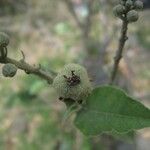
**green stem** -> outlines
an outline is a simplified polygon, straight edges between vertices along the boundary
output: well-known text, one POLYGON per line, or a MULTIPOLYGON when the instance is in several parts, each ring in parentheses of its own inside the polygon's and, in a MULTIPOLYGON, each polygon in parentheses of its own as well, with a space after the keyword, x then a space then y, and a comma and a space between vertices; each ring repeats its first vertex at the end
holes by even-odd
POLYGON ((114 58, 114 63, 111 75, 109 84, 113 84, 117 74, 120 61, 122 57, 123 50, 125 45, 126 40, 128 39, 127 37, 128 23, 125 17, 122 22, 122 26, 120 40, 119 39, 118 49, 114 58))
POLYGON ((32 66, 27 63, 23 60, 18 61, 14 59, 7 57, 5 59, 0 61, 0 63, 7 64, 5 63, 9 63, 13 64, 18 68, 25 71, 27 74, 33 74, 45 80, 50 84, 54 81, 53 80, 54 76, 47 72, 43 70, 39 67, 32 66))

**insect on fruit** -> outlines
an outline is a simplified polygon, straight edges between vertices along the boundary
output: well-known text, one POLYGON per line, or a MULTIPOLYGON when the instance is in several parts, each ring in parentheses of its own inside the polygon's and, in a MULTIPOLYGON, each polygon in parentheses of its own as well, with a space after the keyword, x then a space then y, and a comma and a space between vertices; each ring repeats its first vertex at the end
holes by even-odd
POLYGON ((57 75, 54 79, 53 84, 53 86, 60 98, 59 99, 63 101, 67 99, 77 102, 77 101, 85 99, 92 91, 92 86, 86 70, 84 67, 77 64, 68 64, 64 66, 64 67, 57 75))
POLYGON ((66 80, 68 85, 70 86, 74 86, 78 85, 81 81, 79 76, 75 75, 74 71, 75 72, 73 69, 71 72, 72 77, 71 75, 71 77, 67 77, 65 74, 64 77, 66 80))

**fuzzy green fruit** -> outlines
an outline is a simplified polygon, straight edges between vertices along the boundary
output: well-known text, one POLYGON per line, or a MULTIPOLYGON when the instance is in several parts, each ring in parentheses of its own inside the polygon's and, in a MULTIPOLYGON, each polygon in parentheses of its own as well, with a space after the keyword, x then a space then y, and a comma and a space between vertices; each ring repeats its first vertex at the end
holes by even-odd
POLYGON ((56 90, 59 96, 65 99, 72 99, 76 101, 80 100, 84 100, 84 98, 85 98, 92 92, 92 88, 90 80, 89 80, 87 72, 85 68, 77 64, 67 64, 69 65, 65 65, 63 69, 61 71, 55 78, 53 82, 53 86, 56 90))
POLYGON ((9 36, 6 34, 2 32, 0 32, 0 47, 6 47, 9 43, 9 36))
POLYGON ((116 17, 119 17, 123 15, 125 11, 125 9, 123 5, 119 4, 113 8, 113 12, 116 17))
POLYGON ((120 4, 123 5, 125 5, 126 1, 127 0, 120 0, 120 4))
POLYGON ((17 67, 15 65, 8 63, 9 64, 5 64, 2 69, 2 73, 4 76, 5 77, 14 77, 15 76, 17 71, 17 67))
POLYGON ((140 10, 144 9, 143 8, 143 2, 139 0, 137 0, 137 2, 136 0, 134 4, 135 8, 135 9, 140 10))
POLYGON ((133 1, 131 0, 127 0, 125 5, 127 6, 125 7, 131 8, 129 7, 133 6, 133 1))
POLYGON ((128 12, 127 15, 127 21, 130 22, 136 22, 138 20, 139 16, 137 11, 133 10, 132 10, 128 12))

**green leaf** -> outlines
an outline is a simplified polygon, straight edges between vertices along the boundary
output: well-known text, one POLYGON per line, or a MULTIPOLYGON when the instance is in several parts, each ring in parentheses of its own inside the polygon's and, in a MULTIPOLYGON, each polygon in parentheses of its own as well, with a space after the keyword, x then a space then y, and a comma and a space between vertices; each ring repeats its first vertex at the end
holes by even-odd
POLYGON ((150 110, 147 108, 142 104, 132 98, 128 96, 121 90, 112 86, 103 86, 97 88, 93 90, 92 94, 87 98, 87 102, 85 106, 78 112, 76 117, 75 120, 75 125, 86 135, 97 135, 103 132, 111 132, 116 131, 114 132, 124 133, 132 130, 139 129, 146 127, 150 127, 150 110))

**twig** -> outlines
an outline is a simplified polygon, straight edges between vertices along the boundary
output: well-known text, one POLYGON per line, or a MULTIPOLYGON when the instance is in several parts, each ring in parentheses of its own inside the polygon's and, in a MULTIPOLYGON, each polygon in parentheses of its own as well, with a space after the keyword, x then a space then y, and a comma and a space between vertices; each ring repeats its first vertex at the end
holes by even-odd
POLYGON ((9 63, 13 64, 18 68, 25 71, 27 74, 33 74, 45 80, 50 84, 52 83, 54 76, 53 76, 49 73, 45 71, 38 67, 32 66, 27 63, 23 60, 18 61, 14 59, 7 57, 5 59, 0 61, 0 63, 4 63, 3 64, 9 63))
POLYGON ((114 80, 115 80, 118 69, 119 64, 122 57, 122 55, 125 43, 128 38, 127 37, 128 23, 127 19, 126 18, 125 16, 124 19, 122 21, 122 25, 121 34, 119 42, 118 49, 116 53, 116 56, 114 58, 114 64, 111 75, 110 80, 110 84, 113 84, 114 80))
POLYGON ((73 2, 70 0, 63 0, 66 4, 70 13, 73 17, 80 30, 81 34, 82 41, 83 43, 84 49, 88 51, 89 54, 89 47, 87 43, 89 43, 90 38, 89 36, 92 25, 93 8, 94 0, 88 0, 86 1, 88 12, 88 14, 83 21, 80 21, 80 20, 74 8, 73 2))
POLYGON ((83 30, 83 26, 84 27, 82 23, 79 19, 74 9, 73 3, 69 0, 63 0, 66 4, 68 8, 68 9, 72 15, 80 29, 83 30))
POLYGON ((25 55, 23 51, 21 51, 22 57, 23 57, 22 60, 25 61, 25 55))
POLYGON ((90 31, 92 25, 92 21, 93 9, 93 5, 94 1, 93 0, 89 0, 87 4, 88 12, 88 14, 85 21, 83 31, 84 34, 83 35, 88 38, 89 35, 87 35, 91 32, 90 31))
POLYGON ((79 17, 78 17, 76 12, 75 11, 73 4, 74 3, 70 0, 63 0, 66 4, 68 8, 68 9, 73 17, 76 23, 80 29, 83 35, 83 39, 84 38, 87 36, 88 36, 91 26, 91 18, 93 11, 93 9, 92 11, 94 1, 92 0, 88 0, 87 3, 88 11, 89 11, 88 15, 85 20, 84 22, 80 21, 79 17))

